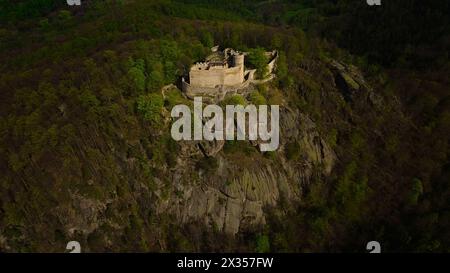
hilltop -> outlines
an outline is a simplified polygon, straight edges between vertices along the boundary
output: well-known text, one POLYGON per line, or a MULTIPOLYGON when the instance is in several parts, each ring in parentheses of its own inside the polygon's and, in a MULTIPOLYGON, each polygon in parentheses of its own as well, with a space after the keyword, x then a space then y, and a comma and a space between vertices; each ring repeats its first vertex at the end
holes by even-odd
MULTIPOLYGON (((35 7, 23 3, 9 7, 0 18, 0 169, 0 250, 12 252, 44 251, 63 252, 68 241, 78 240, 86 251, 300 251, 364 251, 365 242, 377 239, 386 251, 449 251, 449 149, 450 123, 448 59, 441 58, 449 50, 445 28, 426 36, 423 29, 415 39, 400 36, 395 48, 371 48, 363 30, 354 31, 364 43, 357 47, 355 35, 347 36, 348 21, 372 18, 373 12, 365 10, 366 17, 352 17, 347 1, 338 1, 341 5, 327 7, 319 0, 316 7, 307 0, 298 5, 285 1, 134 1, 83 1, 83 6, 71 8, 48 1, 35 1, 35 7), (226 98, 223 104, 280 104, 280 150, 263 153, 251 141, 197 142, 193 143, 177 142, 170 137, 170 108, 179 103, 192 103, 174 85, 162 92, 164 86, 177 84, 193 64, 206 58, 215 43, 244 52, 277 50, 279 54, 275 80, 254 86, 247 93, 226 98), (413 48, 419 41, 424 51, 405 51, 409 42, 413 48), (438 43, 425 44, 437 37, 442 37, 438 43), (334 21, 337 32, 327 30, 334 21)), ((374 35, 381 44, 400 30, 374 35)), ((439 23, 449 19, 436 10, 439 23)), ((405 16, 416 13, 412 8, 405 11, 405 16)))

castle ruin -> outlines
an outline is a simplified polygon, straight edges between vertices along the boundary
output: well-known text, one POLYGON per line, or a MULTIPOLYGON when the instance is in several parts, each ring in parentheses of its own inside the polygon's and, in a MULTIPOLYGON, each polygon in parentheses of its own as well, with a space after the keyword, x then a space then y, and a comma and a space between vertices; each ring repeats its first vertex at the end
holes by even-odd
POLYGON ((255 83, 267 81, 273 78, 273 73, 278 55, 276 51, 266 53, 268 60, 268 76, 262 80, 254 80, 255 70, 250 70, 246 70, 244 64, 246 53, 236 51, 230 48, 220 51, 218 49, 218 45, 212 49, 212 54, 207 57, 205 61, 197 63, 190 68, 188 82, 182 77, 182 87, 187 96, 191 98, 197 96, 210 96, 219 98, 223 98, 227 92, 236 92, 245 88, 251 83, 255 83))

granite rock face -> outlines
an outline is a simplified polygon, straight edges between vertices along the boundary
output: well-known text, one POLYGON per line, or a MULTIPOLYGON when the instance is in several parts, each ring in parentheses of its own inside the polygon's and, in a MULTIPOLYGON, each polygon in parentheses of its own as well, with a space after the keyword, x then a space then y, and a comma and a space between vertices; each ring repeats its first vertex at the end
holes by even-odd
POLYGON ((334 75, 334 80, 337 87, 342 93, 346 100, 351 100, 354 95, 359 91, 369 91, 370 89, 369 85, 366 82, 360 70, 356 67, 352 65, 348 65, 338 62, 332 59, 329 63, 329 67, 334 75))
MULTIPOLYGON (((321 166, 321 175, 330 175, 336 160, 334 152, 321 137, 313 121, 307 116, 297 111, 282 108, 280 115, 280 128, 282 137, 279 149, 282 156, 285 146, 288 141, 297 141, 302 152, 302 158, 295 162, 288 161, 284 156, 280 157, 280 161, 260 160, 249 166, 242 168, 240 162, 234 158, 229 158, 222 150, 224 141, 208 142, 190 142, 181 144, 181 153, 178 157, 177 165, 171 179, 181 195, 172 195, 166 200, 157 203, 159 213, 173 213, 181 223, 187 223, 191 221, 199 221, 220 231, 233 234, 252 226, 261 226, 266 222, 264 208, 270 206, 275 207, 281 199, 290 202, 299 200, 302 190, 302 186, 309 184, 318 166, 321 166), (192 166, 191 157, 200 155, 206 157, 213 157, 217 162, 217 169, 212 173, 199 173, 198 178, 194 183, 191 179, 192 166)), ((256 141, 248 145, 254 145, 255 153, 259 153, 256 141)))

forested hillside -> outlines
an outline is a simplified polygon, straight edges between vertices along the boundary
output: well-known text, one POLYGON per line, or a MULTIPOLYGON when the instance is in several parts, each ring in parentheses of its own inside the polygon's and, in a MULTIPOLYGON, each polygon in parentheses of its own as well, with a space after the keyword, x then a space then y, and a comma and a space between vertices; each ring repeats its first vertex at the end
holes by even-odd
POLYGON ((68 7, 64 1, 32 0, 28 1, 0 1, 0 227, 0 252, 62 252, 70 239, 80 241, 84 251, 156 251, 363 252, 368 241, 378 240, 386 252, 411 251, 449 252, 450 248, 450 176, 449 153, 450 119, 450 3, 444 0, 418 1, 414 0, 384 1, 381 7, 369 7, 362 1, 157 0, 83 1, 80 7, 68 7), (280 52, 276 80, 255 87, 249 95, 231 97, 225 102, 236 104, 277 104, 281 106, 280 150, 262 153, 248 141, 230 141, 220 144, 174 142, 170 135, 170 109, 178 103, 192 103, 174 86, 161 93, 162 88, 170 84, 177 86, 192 64, 205 58, 215 44, 251 52, 276 49, 280 52))

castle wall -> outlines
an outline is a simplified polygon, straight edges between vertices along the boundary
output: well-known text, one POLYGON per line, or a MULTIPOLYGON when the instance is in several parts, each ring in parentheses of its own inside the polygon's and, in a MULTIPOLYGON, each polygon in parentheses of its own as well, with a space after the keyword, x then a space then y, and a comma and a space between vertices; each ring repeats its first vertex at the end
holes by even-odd
POLYGON ((223 98, 229 92, 234 92, 240 89, 247 88, 252 81, 251 79, 245 81, 241 83, 230 86, 221 85, 214 87, 203 87, 195 86, 191 85, 182 78, 182 89, 189 98, 194 98, 195 96, 218 97, 223 98))
POLYGON ((189 74, 190 78, 190 85, 200 87, 206 87, 213 88, 217 86, 218 85, 223 85, 224 81, 224 69, 217 69, 201 70, 197 70, 193 69, 195 70, 191 70, 189 74))
POLYGON ((228 92, 236 92, 245 88, 251 83, 260 84, 272 80, 274 77, 273 72, 276 68, 276 62, 278 58, 278 51, 267 52, 266 55, 270 60, 268 67, 270 76, 262 80, 255 80, 254 78, 255 70, 245 70, 244 62, 245 54, 235 54, 234 53, 234 51, 230 53, 225 49, 226 60, 230 62, 230 58, 232 63, 223 62, 224 65, 214 66, 210 62, 198 63, 191 68, 189 74, 189 83, 182 79, 182 90, 186 93, 187 97, 192 98, 196 96, 205 96, 214 100, 222 100, 228 92), (235 55, 229 56, 229 54, 234 54, 235 55))
POLYGON ((269 61, 267 65, 268 69, 268 74, 272 74, 275 71, 276 67, 276 63, 278 59, 278 52, 276 50, 269 52, 265 52, 265 57, 269 59, 269 61))
POLYGON ((268 67, 269 73, 273 73, 276 67, 276 63, 278 59, 278 53, 276 52, 274 53, 276 54, 275 57, 268 63, 268 67))
POLYGON ((192 98, 196 96, 202 96, 210 94, 214 94, 218 92, 217 88, 209 87, 205 87, 193 86, 183 80, 182 83, 182 87, 188 97, 192 98))
POLYGON ((235 64, 239 66, 236 66, 228 68, 216 67, 212 67, 208 69, 191 69, 189 74, 191 86, 201 87, 214 88, 221 85, 229 86, 233 86, 242 83, 244 80, 244 65, 243 61, 235 64))
POLYGON ((224 71, 224 78, 223 85, 232 86, 239 84, 243 82, 243 69, 242 71, 241 67, 231 67, 233 68, 229 68, 224 71))

